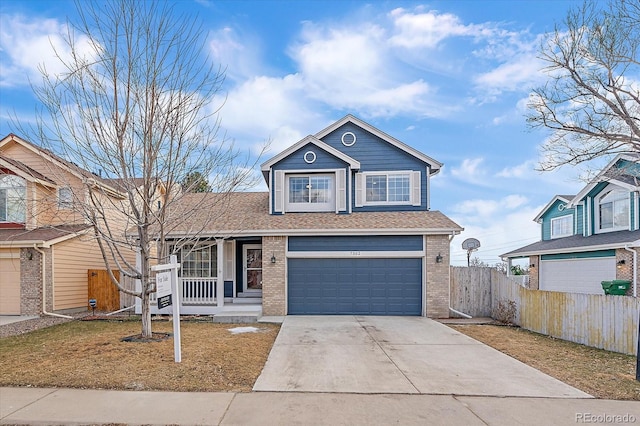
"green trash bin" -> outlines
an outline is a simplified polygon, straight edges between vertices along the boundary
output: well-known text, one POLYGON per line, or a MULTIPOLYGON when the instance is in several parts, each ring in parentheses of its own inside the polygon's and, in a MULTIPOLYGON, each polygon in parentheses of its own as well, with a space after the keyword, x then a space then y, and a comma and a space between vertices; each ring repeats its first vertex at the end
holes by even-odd
POLYGON ((605 295, 609 295, 611 290, 612 285, 613 285, 612 281, 602 281, 601 284, 605 295))
POLYGON ((611 295, 625 295, 628 290, 630 286, 631 282, 627 280, 615 280, 611 281, 612 284, 609 291, 611 295))

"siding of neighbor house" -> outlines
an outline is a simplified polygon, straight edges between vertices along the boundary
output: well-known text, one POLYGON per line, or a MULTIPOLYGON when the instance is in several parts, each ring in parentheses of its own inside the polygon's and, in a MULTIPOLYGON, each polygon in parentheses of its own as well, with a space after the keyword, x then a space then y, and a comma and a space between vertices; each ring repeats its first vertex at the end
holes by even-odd
POLYGON ((21 292, 20 285, 20 249, 0 249, 0 275, 2 278, 0 286, 0 315, 19 315, 21 306, 20 303, 20 296, 21 292))
POLYGON ((551 221, 556 218, 561 217, 568 215, 572 216, 572 220, 573 234, 575 234, 575 209, 571 208, 572 209, 561 207, 567 204, 567 202, 561 200, 557 200, 556 202, 552 204, 542 217, 543 221, 542 226, 542 239, 547 240, 551 239, 551 221))

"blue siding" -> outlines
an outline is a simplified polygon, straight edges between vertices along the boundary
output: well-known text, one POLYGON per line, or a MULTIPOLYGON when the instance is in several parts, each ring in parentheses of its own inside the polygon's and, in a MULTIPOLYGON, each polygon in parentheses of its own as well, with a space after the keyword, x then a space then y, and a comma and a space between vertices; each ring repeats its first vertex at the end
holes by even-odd
POLYGON ((273 165, 272 170, 307 170, 330 169, 340 169, 347 168, 349 165, 342 160, 323 150, 317 146, 311 143, 310 142, 273 165), (305 162, 304 155, 309 151, 316 153, 316 160, 311 164, 305 162))
POLYGON ((422 312, 422 259, 288 259, 288 313, 292 315, 300 314, 313 315, 410 315, 419 316, 422 312))
MULTIPOLYGON (((322 141, 359 161, 361 165, 361 172, 380 171, 414 170, 421 172, 421 206, 376 206, 356 207, 352 205, 353 211, 400 211, 427 210, 427 195, 426 163, 355 125, 351 123, 347 123, 324 137, 322 141), (346 132, 353 132, 356 136, 356 143, 348 148, 341 143, 341 137, 346 132)), ((352 202, 355 203, 355 189, 352 187, 352 202)))
POLYGON ((579 235, 583 235, 584 227, 584 207, 580 205, 577 205, 576 208, 577 224, 577 228, 576 228, 574 233, 579 235))
POLYGON ((568 215, 572 215, 572 219, 573 234, 577 233, 576 232, 575 227, 575 208, 567 209, 568 208, 561 209, 560 206, 562 205, 566 205, 567 203, 561 200, 557 200, 556 202, 552 204, 542 216, 542 239, 547 240, 551 239, 551 219, 552 219, 568 215))
POLYGON ((610 250, 602 250, 586 252, 559 254, 542 255, 540 260, 551 260, 574 259, 594 258, 607 257, 615 257, 615 248, 610 250))
POLYGON ((423 250, 423 237, 420 235, 410 235, 408 236, 334 236, 312 237, 289 237, 289 251, 419 251, 423 250))
POLYGON ((233 281, 224 281, 224 297, 233 297, 233 281))

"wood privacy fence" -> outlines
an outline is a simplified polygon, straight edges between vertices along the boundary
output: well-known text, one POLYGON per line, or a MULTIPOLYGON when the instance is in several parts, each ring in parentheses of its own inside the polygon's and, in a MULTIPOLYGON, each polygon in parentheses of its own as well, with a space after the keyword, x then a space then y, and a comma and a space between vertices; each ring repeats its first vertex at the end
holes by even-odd
POLYGON ((451 267, 451 306, 455 309, 473 316, 491 316, 492 310, 502 301, 514 301, 517 307, 515 323, 525 329, 569 341, 617 352, 633 355, 637 353, 638 326, 640 311, 640 298, 632 297, 553 292, 528 289, 493 268, 473 267, 451 267))

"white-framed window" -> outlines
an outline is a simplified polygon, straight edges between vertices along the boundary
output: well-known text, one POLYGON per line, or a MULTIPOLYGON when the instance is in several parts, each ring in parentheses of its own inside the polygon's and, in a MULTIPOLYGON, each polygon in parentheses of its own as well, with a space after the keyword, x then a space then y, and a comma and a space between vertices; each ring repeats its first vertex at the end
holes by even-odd
POLYGON ((569 236, 573 235, 573 215, 565 215, 560 217, 552 218, 550 223, 551 227, 551 238, 557 238, 569 236))
POLYGON ((335 211, 335 174, 293 174, 286 176, 286 211, 296 212, 323 211, 335 211))
POLYGON ((381 172, 365 172, 356 174, 356 207, 364 206, 383 205, 410 205, 419 206, 421 202, 420 179, 421 174, 417 171, 385 171, 381 172))
POLYGON ((73 195, 72 191, 70 187, 60 187, 58 190, 58 207, 61 209, 70 209, 73 205, 73 195))
POLYGON ((597 215, 596 228, 597 232, 606 232, 629 229, 630 219, 630 199, 628 190, 614 189, 606 191, 595 200, 595 206, 597 215))
POLYGON ((202 278, 206 278, 217 277, 217 248, 214 242, 207 244, 201 244, 197 245, 191 244, 186 244, 175 250, 178 262, 182 265, 179 271, 181 277, 202 278))
POLYGON ((0 222, 26 223, 26 180, 16 175, 9 174, 0 174, 0 222))

